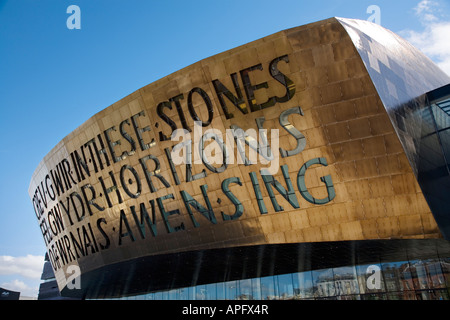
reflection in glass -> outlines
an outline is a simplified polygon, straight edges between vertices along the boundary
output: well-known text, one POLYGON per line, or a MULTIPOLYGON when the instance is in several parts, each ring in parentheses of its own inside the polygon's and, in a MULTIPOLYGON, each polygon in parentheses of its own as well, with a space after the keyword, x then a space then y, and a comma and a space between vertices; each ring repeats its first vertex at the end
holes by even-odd
POLYGON ((303 300, 321 300, 325 299, 348 300, 449 300, 450 270, 450 258, 439 258, 437 252, 435 258, 409 260, 394 262, 386 262, 379 264, 372 264, 354 265, 262 277, 201 285, 150 293, 132 297, 121 297, 118 299, 155 300, 286 300, 290 299, 303 300))
POLYGON ((388 291, 394 292, 397 291, 414 290, 412 278, 408 262, 402 261, 403 262, 383 263, 382 266, 382 270, 385 281, 386 289, 388 291))
POLYGON ((448 238, 450 231, 450 217, 448 214, 449 201, 448 194, 450 187, 450 84, 432 91, 426 94, 426 103, 418 112, 418 117, 422 122, 420 128, 420 138, 418 147, 415 156, 418 156, 418 181, 429 206, 444 237, 448 238))
POLYGON ((220 300, 224 300, 226 299, 225 292, 225 283, 217 283, 216 286, 216 291, 217 299, 220 300))
POLYGON ((260 287, 261 285, 261 298, 264 300, 272 300, 277 299, 278 295, 276 291, 275 281, 275 277, 271 276, 267 277, 265 277, 261 278, 260 287))
POLYGON ((361 300, 387 300, 387 298, 386 294, 382 293, 369 293, 367 294, 363 294, 359 297, 361 297, 361 300))
POLYGON ((252 295, 255 300, 261 300, 261 292, 260 279, 258 278, 254 278, 256 279, 251 279, 252 289, 252 295))
POLYGON ((450 258, 443 258, 445 259, 441 259, 441 267, 445 282, 445 287, 450 288, 450 258))
POLYGON ((324 269, 318 270, 312 272, 313 283, 314 287, 314 294, 315 298, 331 297, 335 295, 335 287, 333 271, 332 269, 324 269))
POLYGON ((180 299, 179 294, 179 290, 175 289, 174 290, 170 290, 168 293, 168 299, 171 300, 178 300, 180 299))
POLYGON ((210 284, 207 284, 205 287, 205 292, 208 298, 205 300, 216 300, 217 298, 217 293, 216 286, 218 286, 214 283, 210 284))
POLYGON ((230 281, 225 283, 225 299, 228 300, 236 300, 238 295, 238 289, 237 291, 238 282, 236 281, 230 281))
POLYGON ((209 300, 208 293, 206 287, 206 285, 198 285, 200 286, 196 286, 196 294, 194 299, 197 300, 209 300))
POLYGON ((406 291, 402 292, 388 292, 387 295, 387 299, 390 300, 416 300, 415 292, 413 291, 406 291))
POLYGON ((196 294, 197 289, 194 285, 193 287, 189 287, 188 290, 188 299, 191 300, 195 299, 197 295, 196 294))
POLYGON ((417 300, 449 300, 449 295, 447 290, 421 290, 423 291, 418 291, 416 292, 416 296, 417 300))
POLYGON ((450 167, 450 129, 450 99, 448 99, 431 106, 432 113, 436 124, 436 127, 442 147, 442 151, 445 158, 447 162, 447 167, 450 167))
POLYGON ((293 299, 294 295, 293 285, 292 274, 285 274, 283 275, 279 275, 277 276, 278 280, 279 294, 279 298, 283 300, 293 299))
POLYGON ((410 262, 414 281, 415 289, 436 289, 445 287, 445 281, 443 272, 441 267, 441 263, 436 259, 430 259, 426 260, 416 260, 410 262))
POLYGON ((358 295, 340 295, 342 296, 337 296, 336 299, 339 300, 361 300, 360 296, 358 295))
POLYGON ((413 280, 412 271, 409 263, 406 263, 403 268, 402 272, 401 273, 401 281, 403 288, 404 291, 409 290, 407 291, 414 290, 415 286, 414 288, 413 280))
POLYGON ((306 272, 293 273, 293 282, 295 299, 310 299, 314 297, 313 290, 313 286, 312 275, 310 271, 306 272))
POLYGON ((343 295, 341 296, 348 295, 359 294, 359 289, 355 267, 352 266, 348 267, 333 268, 334 277, 335 281, 336 295, 343 295))
POLYGON ((252 289, 252 283, 251 279, 245 279, 243 280, 239 280, 239 287, 238 300, 252 300, 254 299, 252 289))
POLYGON ((188 300, 188 289, 186 288, 180 288, 182 289, 178 289, 177 292, 179 298, 177 299, 182 300, 188 300))
POLYGON ((429 283, 426 270, 423 261, 415 261, 411 263, 413 270, 413 275, 415 272, 414 278, 415 282, 414 280, 415 287, 421 289, 426 289, 430 287, 428 285, 429 283))

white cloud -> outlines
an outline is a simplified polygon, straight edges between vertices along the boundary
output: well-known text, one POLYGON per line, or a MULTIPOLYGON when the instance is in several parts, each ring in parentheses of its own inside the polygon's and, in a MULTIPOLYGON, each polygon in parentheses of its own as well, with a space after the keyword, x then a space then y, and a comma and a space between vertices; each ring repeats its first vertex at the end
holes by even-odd
POLYGON ((40 279, 43 270, 44 260, 44 256, 27 255, 23 257, 0 256, 0 275, 19 275, 27 278, 34 279, 40 279))
POLYGON ((416 15, 420 17, 422 21, 428 21, 426 22, 435 21, 439 19, 434 14, 435 8, 439 5, 435 2, 430 0, 422 0, 414 9, 416 15))
POLYGON ((36 297, 38 294, 39 288, 38 286, 32 287, 26 284, 22 281, 16 279, 12 280, 13 281, 2 283, 1 282, 0 287, 4 288, 8 290, 19 292, 21 297, 36 297))
POLYGON ((440 7, 438 2, 429 0, 422 0, 414 9, 415 13, 424 28, 422 31, 405 30, 400 33, 414 46, 415 46, 431 59, 445 72, 450 75, 450 41, 448 41, 450 33, 450 22, 442 19, 440 7))

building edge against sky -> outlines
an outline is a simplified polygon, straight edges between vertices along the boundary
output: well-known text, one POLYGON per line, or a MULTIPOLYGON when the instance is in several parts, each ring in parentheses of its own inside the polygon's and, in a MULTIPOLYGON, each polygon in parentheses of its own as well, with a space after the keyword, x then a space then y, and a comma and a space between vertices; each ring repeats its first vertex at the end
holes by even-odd
POLYGON ((450 249, 446 239, 450 238, 447 191, 449 177, 447 128, 450 78, 414 47, 390 31, 366 21, 333 18, 277 33, 198 62, 140 89, 97 114, 61 141, 43 160, 34 173, 29 190, 58 286, 63 296, 93 299, 133 296, 162 299, 315 298, 448 299, 450 249), (189 156, 198 162, 177 164, 176 155, 189 156), (170 139, 174 129, 185 129, 185 137, 170 139), (379 284, 369 285, 368 278, 380 275, 379 284), (259 144, 254 150, 246 144, 253 140, 259 144), (255 137, 244 135, 255 129, 255 137))

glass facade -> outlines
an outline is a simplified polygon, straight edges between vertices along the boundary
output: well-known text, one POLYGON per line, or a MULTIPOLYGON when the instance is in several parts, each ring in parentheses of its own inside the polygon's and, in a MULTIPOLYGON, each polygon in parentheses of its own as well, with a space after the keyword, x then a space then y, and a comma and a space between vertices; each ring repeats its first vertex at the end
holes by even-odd
POLYGON ((448 238, 447 234, 450 234, 450 218, 448 214, 448 190, 450 190, 450 86, 449 84, 426 94, 425 106, 418 111, 422 120, 419 153, 418 180, 429 205, 438 224, 444 236, 448 238))
MULTIPOLYGON (((414 246, 396 255, 397 257, 406 256, 411 258, 400 261, 386 261, 387 255, 378 255, 378 262, 333 267, 238 280, 206 284, 161 291, 128 297, 121 297, 120 300, 450 300, 450 258, 441 256, 448 256, 448 241, 438 242, 440 249, 435 251, 431 256, 430 252, 416 251, 414 246), (422 259, 416 257, 423 254, 422 259)), ((353 258, 362 261, 357 253, 353 258)))

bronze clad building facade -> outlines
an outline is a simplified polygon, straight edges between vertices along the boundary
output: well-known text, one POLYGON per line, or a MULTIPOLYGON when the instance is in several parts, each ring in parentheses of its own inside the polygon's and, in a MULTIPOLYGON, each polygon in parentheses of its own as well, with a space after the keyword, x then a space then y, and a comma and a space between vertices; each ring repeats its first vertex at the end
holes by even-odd
POLYGON ((64 296, 94 299, 134 296, 162 299, 315 298, 447 298, 450 277, 447 273, 450 231, 445 192, 449 177, 446 129, 450 124, 445 107, 450 95, 450 78, 421 53, 395 34, 369 22, 337 18, 283 31, 203 60, 140 89, 95 115, 59 143, 41 162, 33 175, 29 191, 59 289, 64 296))

